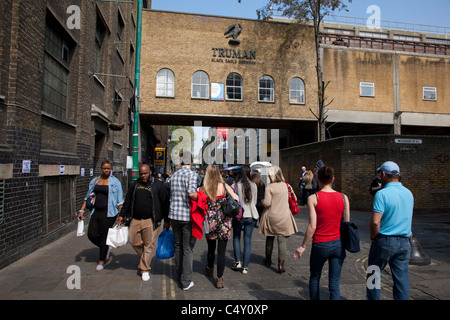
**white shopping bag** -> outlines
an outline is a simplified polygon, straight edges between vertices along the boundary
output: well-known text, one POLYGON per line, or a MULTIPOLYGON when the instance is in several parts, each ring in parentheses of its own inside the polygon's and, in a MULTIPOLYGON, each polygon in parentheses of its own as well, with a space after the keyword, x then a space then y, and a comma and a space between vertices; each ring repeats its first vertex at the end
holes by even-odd
POLYGON ((77 236, 79 237, 84 235, 85 233, 84 224, 84 220, 80 220, 78 221, 77 230, 77 236))
POLYGON ((114 227, 109 229, 106 244, 114 248, 118 248, 124 245, 128 242, 128 227, 127 227, 123 225, 117 225, 114 227))

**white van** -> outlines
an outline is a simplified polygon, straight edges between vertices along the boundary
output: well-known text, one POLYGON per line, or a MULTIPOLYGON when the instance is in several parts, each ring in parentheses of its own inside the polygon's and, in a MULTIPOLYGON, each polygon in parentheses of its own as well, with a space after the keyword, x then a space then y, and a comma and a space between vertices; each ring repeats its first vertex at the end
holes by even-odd
POLYGON ((260 172, 260 175, 266 186, 270 183, 270 180, 268 174, 268 167, 272 166, 272 164, 268 162, 261 162, 257 161, 259 162, 253 162, 250 166, 251 171, 252 171, 256 170, 260 172))

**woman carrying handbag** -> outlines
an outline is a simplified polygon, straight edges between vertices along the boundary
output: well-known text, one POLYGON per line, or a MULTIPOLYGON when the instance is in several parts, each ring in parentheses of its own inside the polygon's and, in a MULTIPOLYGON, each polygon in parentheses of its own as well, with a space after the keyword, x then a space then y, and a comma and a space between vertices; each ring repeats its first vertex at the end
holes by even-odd
POLYGON ((86 201, 93 192, 95 196, 94 208, 90 211, 91 215, 88 230, 88 239, 99 248, 99 260, 96 268, 97 272, 103 270, 109 251, 109 247, 106 243, 108 231, 114 224, 123 204, 123 191, 120 181, 112 175, 112 163, 108 160, 104 160, 101 165, 102 175, 91 180, 87 194, 78 213, 78 219, 83 220, 86 207, 86 201))
POLYGON ((243 211, 242 218, 239 220, 233 219, 233 248, 235 261, 232 269, 236 271, 242 269, 242 274, 247 274, 251 253, 251 240, 254 227, 259 215, 256 207, 257 199, 257 185, 250 180, 250 170, 248 166, 244 166, 238 175, 236 181, 238 194, 243 211), (244 232, 244 241, 243 258, 241 261, 241 239, 242 229, 244 232))
POLYGON ((316 174, 321 191, 308 197, 307 201, 309 209, 309 222, 302 245, 295 250, 294 259, 300 258, 306 249, 306 247, 311 239, 313 243, 310 256, 310 269, 309 292, 311 300, 320 300, 319 289, 320 279, 323 266, 328 260, 329 268, 329 284, 330 300, 340 300, 340 280, 342 267, 345 257, 345 251, 340 238, 340 228, 344 210, 344 207, 347 211, 345 215, 350 220, 350 208, 347 196, 333 190, 332 185, 334 181, 334 170, 329 167, 321 167, 316 174))
POLYGON ((264 199, 262 203, 265 208, 260 223, 259 231, 266 236, 265 258, 263 262, 269 268, 272 262, 272 255, 275 239, 276 237, 278 244, 278 273, 285 273, 285 262, 287 254, 287 240, 290 235, 295 234, 298 230, 296 223, 289 206, 289 191, 280 167, 276 166, 272 166, 268 168, 268 173, 271 183, 266 187, 264 199))
POLYGON ((207 197, 207 210, 206 219, 208 223, 208 232, 206 235, 208 249, 207 254, 207 264, 204 270, 208 276, 213 277, 214 273, 215 255, 216 247, 217 249, 217 273, 216 288, 220 289, 224 287, 224 280, 225 258, 227 242, 231 238, 232 222, 232 217, 225 215, 222 208, 222 203, 226 198, 226 192, 233 198, 238 201, 239 199, 230 186, 226 184, 223 180, 219 170, 216 166, 208 165, 204 179, 203 185, 200 189, 207 197))

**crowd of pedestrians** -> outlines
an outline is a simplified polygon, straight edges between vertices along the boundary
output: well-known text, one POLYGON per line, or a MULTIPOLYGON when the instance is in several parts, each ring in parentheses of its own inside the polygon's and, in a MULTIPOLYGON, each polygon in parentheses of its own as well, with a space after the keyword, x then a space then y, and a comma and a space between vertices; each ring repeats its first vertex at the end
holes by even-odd
MULTIPOLYGON (((151 168, 144 163, 139 169, 140 178, 131 184, 124 200, 120 183, 111 173, 111 161, 102 162, 102 176, 92 179, 78 215, 79 219, 83 219, 89 194, 95 193, 95 203, 88 229, 88 238, 100 249, 97 270, 101 272, 110 252, 106 243, 107 231, 115 224, 129 224, 129 239, 139 258, 139 268, 143 281, 150 280, 150 266, 163 220, 163 230, 172 229, 174 236, 176 279, 184 291, 192 288, 193 258, 196 241, 205 237, 207 244, 207 262, 205 266, 205 275, 216 278, 215 285, 219 289, 224 287, 225 256, 228 240, 232 239, 234 259, 231 269, 247 274, 251 271, 250 261, 252 244, 252 235, 255 229, 266 236, 264 265, 271 267, 275 239, 277 243, 277 269, 280 274, 284 273, 287 254, 287 239, 299 231, 289 205, 289 185, 285 180, 281 168, 277 166, 268 167, 269 184, 265 184, 258 171, 251 172, 249 166, 243 166, 237 174, 225 178, 217 166, 211 165, 197 174, 192 168, 192 156, 186 153, 180 167, 165 180, 160 177, 152 178, 151 168), (240 213, 234 217, 227 215, 224 206, 230 196, 239 203, 240 213)), ((340 282, 341 272, 346 253, 341 240, 341 220, 350 221, 350 201, 346 195, 335 190, 334 170, 320 160, 315 163, 314 171, 301 167, 299 186, 301 190, 300 204, 308 206, 309 220, 303 241, 295 251, 294 259, 303 258, 307 247, 311 241, 309 291, 311 301, 319 298, 319 285, 323 267, 328 261, 329 269, 329 293, 332 300, 340 300, 340 282)), ((411 235, 411 226, 414 201, 412 193, 400 183, 400 169, 396 163, 388 160, 377 169, 377 188, 369 188, 374 198, 373 211, 370 227, 371 244, 368 263, 380 272, 389 264, 392 272, 394 299, 409 299, 409 286, 408 265, 411 249, 408 239, 411 235)), ((366 299, 380 299, 380 288, 368 284, 366 299)))

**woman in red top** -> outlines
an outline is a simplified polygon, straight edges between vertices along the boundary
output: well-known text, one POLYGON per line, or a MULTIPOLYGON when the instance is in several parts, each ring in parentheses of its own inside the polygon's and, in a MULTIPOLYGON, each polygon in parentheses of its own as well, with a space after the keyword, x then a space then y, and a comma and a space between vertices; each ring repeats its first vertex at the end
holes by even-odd
POLYGON ((315 194, 311 195, 307 200, 309 209, 309 222, 305 236, 302 244, 295 252, 294 258, 300 258, 305 250, 308 243, 312 239, 312 246, 310 258, 310 278, 309 282, 310 300, 319 300, 319 286, 322 269, 327 260, 329 264, 329 284, 330 300, 340 300, 340 290, 339 285, 342 267, 345 256, 345 252, 340 240, 340 223, 343 216, 344 207, 347 211, 348 220, 350 217, 350 210, 348 197, 332 189, 332 185, 334 181, 334 170, 329 167, 323 167, 318 170, 317 177, 321 190, 315 194), (346 206, 343 205, 345 200, 346 206))

